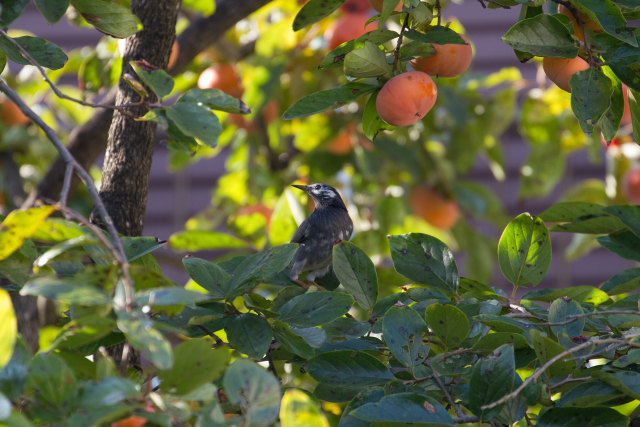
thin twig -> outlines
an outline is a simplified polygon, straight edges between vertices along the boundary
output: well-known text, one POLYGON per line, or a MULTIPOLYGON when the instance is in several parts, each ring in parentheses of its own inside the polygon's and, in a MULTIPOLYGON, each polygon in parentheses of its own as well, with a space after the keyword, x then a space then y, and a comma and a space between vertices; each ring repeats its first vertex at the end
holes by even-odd
POLYGON ((408 23, 410 14, 408 13, 407 13, 404 20, 398 39, 397 44, 395 49, 393 65, 393 74, 397 70, 397 66, 399 61, 400 54, 400 50, 402 43, 404 35, 404 31, 408 28, 408 23))
POLYGON ((425 365, 431 369, 433 377, 435 381, 442 391, 450 405, 454 408, 455 412, 458 417, 464 417, 465 415, 460 408, 455 402, 450 394, 433 366, 427 361, 424 361, 425 365))
POLYGON ((68 162, 65 169, 64 179, 60 197, 60 203, 66 206, 69 193, 70 189, 71 181, 73 173, 73 166, 68 162))
POLYGON ((515 397, 529 384, 538 378, 552 365, 566 356, 575 352, 594 345, 616 343, 640 348, 640 343, 631 342, 630 339, 640 337, 640 333, 630 335, 624 338, 609 338, 605 339, 588 341, 566 350, 551 358, 530 376, 524 380, 520 386, 510 393, 505 395, 501 398, 487 405, 483 405, 480 409, 485 410, 491 409, 515 397))
POLYGON ((573 16, 577 24, 581 34, 584 45, 585 51, 587 52, 589 65, 593 67, 599 67, 599 65, 595 59, 586 33, 585 27, 585 23, 581 18, 578 9, 572 4, 568 1, 564 0, 552 0, 557 4, 565 6, 570 12, 573 16))
POLYGON ((108 213, 99 195, 92 178, 88 172, 79 164, 59 138, 53 129, 46 124, 32 109, 28 107, 16 92, 8 85, 4 79, 0 78, 0 91, 4 92, 7 97, 17 105, 24 114, 32 120, 32 122, 39 126, 58 151, 61 156, 67 164, 71 164, 78 175, 86 187, 98 213, 102 219, 108 232, 112 236, 114 249, 113 255, 121 269, 123 277, 123 282, 125 290, 125 310, 129 312, 133 305, 133 282, 130 275, 128 261, 121 241, 112 219, 108 213))
POLYGON ((442 10, 440 2, 440 0, 436 0, 435 5, 435 7, 437 11, 437 25, 440 26, 441 24, 441 18, 442 10))
POLYGON ((600 315, 633 315, 640 316, 640 312, 636 311, 628 310, 606 310, 604 311, 599 311, 580 314, 572 315, 568 315, 567 318, 568 320, 560 322, 553 322, 539 323, 536 325, 549 326, 561 326, 572 323, 578 320, 578 319, 588 317, 600 315))
POLYGON ((93 103, 72 97, 60 91, 57 87, 48 77, 43 67, 30 55, 28 51, 11 37, 4 31, 0 28, 0 36, 6 40, 20 51, 21 55, 37 68, 45 81, 59 98, 68 100, 84 106, 95 108, 101 108, 119 110, 124 110, 122 113, 130 116, 134 116, 126 110, 136 107, 144 106, 145 107, 158 107, 161 105, 152 105, 144 101, 119 105, 95 103, 93 103))
POLYGON ((476 423, 480 421, 480 418, 476 416, 461 416, 463 417, 459 417, 453 418, 453 422, 457 424, 459 424, 476 423))

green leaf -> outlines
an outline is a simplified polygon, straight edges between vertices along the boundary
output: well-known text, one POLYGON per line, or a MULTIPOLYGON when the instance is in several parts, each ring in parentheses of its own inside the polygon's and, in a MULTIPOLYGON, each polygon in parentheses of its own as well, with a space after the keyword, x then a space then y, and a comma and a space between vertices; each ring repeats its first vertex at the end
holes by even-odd
POLYGON ((251 112, 248 106, 238 99, 226 93, 219 89, 200 89, 194 88, 185 92, 181 99, 182 101, 197 104, 202 104, 212 109, 237 114, 247 114, 251 112))
POLYGON ((529 347, 527 340, 522 334, 511 332, 494 332, 483 336, 473 345, 473 349, 483 351, 487 351, 492 352, 499 347, 503 345, 512 345, 515 350, 529 347))
POLYGON ((141 61, 130 61, 129 63, 139 77, 159 98, 163 98, 169 94, 170 94, 174 86, 174 80, 167 72, 159 68, 150 68, 141 61))
POLYGON ((632 28, 627 28, 625 19, 619 7, 612 0, 577 0, 573 2, 578 10, 586 14, 592 21, 596 22, 604 29, 606 33, 618 39, 635 47, 638 47, 638 42, 632 28))
POLYGON ((615 206, 608 206, 603 209, 606 212, 620 219, 623 224, 628 227, 630 231, 634 233, 636 236, 640 237, 640 206, 632 205, 617 205, 615 206))
POLYGON ((577 72, 572 75, 569 82, 571 87, 571 106, 574 113, 578 119, 581 129, 586 133, 592 133, 595 125, 600 119, 609 107, 613 88, 611 80, 600 70, 595 68, 589 68, 589 69, 577 72))
POLYGON ((45 18, 49 24, 53 24, 59 21, 64 15, 69 5, 70 0, 35 0, 35 4, 40 12, 45 18))
POLYGON ((208 291, 210 296, 216 299, 224 299, 225 295, 226 285, 229 280, 230 275, 215 263, 199 258, 189 256, 182 259, 186 270, 190 277, 199 285, 208 291))
POLYGON ((294 19, 293 26, 293 30, 297 31, 318 21, 329 15, 341 5, 346 0, 310 0, 299 11, 294 19))
POLYGON ((366 41, 373 43, 375 45, 379 45, 396 38, 400 35, 396 32, 385 29, 376 29, 366 33, 354 40, 350 40, 342 44, 328 53, 327 55, 319 65, 318 68, 321 69, 337 67, 343 65, 345 56, 355 48, 363 46, 366 41))
POLYGON ((21 290, 19 294, 24 295, 42 296, 49 298, 72 304, 91 305, 102 305, 110 303, 111 299, 109 295, 94 286, 89 285, 85 282, 74 278, 58 279, 52 276, 45 276, 36 278, 27 282, 21 290))
POLYGON ((544 211, 540 216, 545 222, 552 222, 559 223, 551 227, 551 231, 558 231, 579 233, 598 234, 609 233, 624 228, 624 224, 614 216, 608 213, 604 206, 586 202, 562 202, 554 205, 544 211))
POLYGON ((163 391, 174 394, 182 395, 186 394, 195 389, 216 379, 222 375, 230 359, 230 352, 226 349, 213 349, 211 346, 211 341, 207 339, 196 339, 183 342, 174 348, 173 352, 174 358, 174 363, 171 369, 159 371, 158 375, 161 381, 159 386, 163 391))
POLYGON ((490 357, 484 358, 475 364, 472 370, 469 386, 469 409, 484 421, 488 421, 496 417, 504 407, 504 403, 497 406, 491 409, 485 410, 479 409, 483 406, 495 402, 511 391, 514 385, 515 375, 515 366, 514 351, 512 346, 505 344, 494 351, 490 357))
POLYGON ((29 394, 48 405, 58 409, 61 413, 73 406, 73 400, 76 394, 76 377, 73 371, 64 361, 61 357, 53 353, 38 353, 30 362, 28 366, 27 389, 29 394))
POLYGON ((625 395, 615 388, 600 380, 595 380, 578 384, 561 397, 557 402, 558 406, 566 407, 595 406, 608 403, 621 398, 625 395))
POLYGON ((555 289, 539 289, 531 291, 522 296, 523 299, 546 302, 551 302, 560 297, 565 296, 577 301, 592 304, 596 306, 601 304, 609 300, 609 295, 602 290, 592 286, 582 285, 584 286, 578 286, 555 289))
POLYGON ((445 44, 466 44, 465 40, 456 32, 449 27, 441 26, 431 26, 425 34, 412 29, 405 32, 404 36, 412 40, 424 43, 430 43, 442 45, 445 44))
POLYGON ((346 75, 357 77, 374 77, 381 76, 392 70, 386 60, 385 53, 376 45, 366 40, 363 47, 355 49, 348 53, 344 59, 344 71, 346 75))
POLYGON ((247 257, 235 268, 225 291, 225 297, 229 300, 251 289, 255 286, 257 281, 265 281, 286 268, 292 260, 299 245, 293 243, 289 243, 273 247, 265 251, 259 252, 247 257))
POLYGON ((320 382, 331 386, 340 387, 354 386, 363 388, 368 386, 385 384, 395 379, 390 370, 376 358, 364 352, 342 350, 337 351, 322 353, 309 360, 306 368, 308 373, 315 379, 320 382))
POLYGON ((304 359, 308 359, 314 356, 314 350, 305 340, 305 339, 293 332, 289 326, 283 322, 275 321, 273 327, 273 332, 275 340, 282 344, 283 348, 290 352, 299 356, 304 359))
POLYGON ((29 0, 7 0, 2 2, 2 6, 0 9, 0 27, 8 27, 10 23, 19 17, 23 12, 26 6, 29 2, 29 0))
POLYGON ((571 337, 575 337, 581 335, 585 325, 585 318, 580 318, 572 319, 570 316, 582 315, 584 313, 581 306, 578 302, 565 298, 558 298, 550 305, 548 319, 552 323, 559 323, 571 321, 571 322, 564 325, 552 325, 551 329, 557 337, 560 333, 564 333, 571 337))
POLYGON ((185 231, 174 233, 169 237, 169 244, 172 249, 179 251, 193 251, 234 248, 246 248, 247 244, 241 240, 235 237, 225 233, 214 231, 194 230, 185 231))
POLYGON ((82 236, 87 234, 88 230, 73 222, 58 218, 46 218, 40 225, 32 235, 31 238, 38 241, 51 242, 61 242, 82 236))
POLYGON ((272 245, 276 245, 288 243, 298 227, 292 213, 292 209, 301 208, 300 203, 289 189, 286 189, 280 196, 277 201, 271 217, 268 233, 269 240, 272 245))
POLYGON ((376 90, 378 86, 357 82, 351 82, 342 86, 332 89, 316 92, 306 96, 296 102, 284 112, 282 118, 287 120, 311 115, 338 104, 343 104, 351 101, 361 96, 376 90))
POLYGON ((537 427, 557 427, 561 426, 566 427, 593 427, 597 426, 602 427, 626 427, 628 424, 628 417, 611 408, 603 406, 589 406, 585 407, 552 407, 541 415, 537 423, 537 427))
POLYGON ((160 307, 178 305, 193 305, 197 302, 207 300, 208 296, 200 292, 195 291, 176 286, 169 286, 142 290, 135 293, 135 300, 138 305, 143 306, 160 307))
POLYGON ((213 113, 209 107, 201 103, 194 102, 183 95, 174 105, 164 108, 164 112, 170 120, 170 126, 175 125, 180 132, 185 135, 191 137, 196 138, 204 144, 210 147, 217 146, 219 134, 223 131, 218 117, 213 113))
POLYGON ((543 278, 549 267, 551 259, 551 244, 548 231, 541 219, 537 217, 533 217, 527 213, 523 213, 510 222, 503 232, 498 245, 498 258, 500 268, 504 276, 516 286, 537 285, 543 278))
POLYGON ((0 225, 0 260, 4 260, 15 251, 21 247, 26 239, 32 236, 39 226, 55 209, 51 206, 43 206, 24 210, 17 210, 10 212, 0 225))
POLYGON ((378 295, 378 282, 375 268, 371 260, 364 251, 352 243, 344 241, 333 247, 333 270, 343 286, 354 298, 357 303, 364 309, 370 311, 375 303, 378 295))
POLYGON ((428 355, 429 351, 428 347, 423 344, 422 340, 423 336, 427 329, 426 323, 415 310, 406 306, 402 307, 393 306, 387 310, 383 319, 382 330, 385 341, 391 352, 398 361, 412 370, 417 365, 423 362, 428 355))
POLYGON ((153 321, 137 311, 129 313, 122 311, 117 311, 118 319, 117 323, 118 327, 125 335, 133 347, 137 349, 140 353, 160 370, 167 370, 171 368, 173 364, 173 357, 171 345, 154 326, 153 321))
POLYGON ((95 409, 104 406, 113 405, 127 399, 133 399, 141 397, 136 383, 129 379, 116 377, 108 377, 99 382, 90 382, 85 385, 87 392, 82 395, 77 404, 78 407, 95 409))
POLYGON ((124 251, 128 261, 131 262, 166 245, 166 242, 160 241, 155 237, 130 237, 126 236, 121 238, 124 251))
POLYGON ((2 369, 10 360, 13 353, 17 335, 17 322, 11 299, 8 292, 0 287, 0 324, 3 328, 0 328, 0 369, 2 369))
POLYGON ((389 125, 382 120, 377 112, 376 101, 378 93, 377 91, 370 96, 365 105, 362 119, 363 133, 368 139, 373 140, 380 130, 393 130, 395 127, 389 125))
POLYGON ((280 314, 279 320, 295 327, 309 327, 321 325, 329 322, 347 313, 355 301, 352 296, 344 293, 336 292, 313 292, 297 296, 291 299, 277 310, 280 314))
POLYGON ((229 342, 233 348, 255 359, 261 359, 267 351, 271 342, 273 335, 270 325, 263 317, 250 313, 243 313, 228 319, 225 325, 225 329, 229 342))
MULTIPOLYGON (((640 78, 638 78, 638 73, 640 70, 640 50, 627 44, 623 44, 612 52, 608 51, 603 52, 603 56, 607 63, 618 78, 630 88, 636 91, 640 91, 640 78)), ((632 110, 632 117, 633 115, 633 108, 632 110)))
POLYGON ((455 293, 459 283, 459 277, 456 264, 451 251, 443 242, 433 236, 417 233, 411 233, 402 235, 389 236, 391 252, 395 270, 399 273, 418 283, 455 293))
POLYGON ((385 396, 377 402, 373 403, 367 403, 350 412, 349 414, 362 420, 372 423, 388 425, 393 425, 390 423, 397 423, 426 426, 455 426, 454 421, 442 404, 435 399, 425 395, 413 393, 405 392, 385 396))
POLYGON ((137 32, 141 26, 139 19, 126 7, 119 4, 101 0, 71 0, 71 3, 88 23, 93 26, 99 31, 117 38, 125 38, 137 32))
POLYGON ((435 303, 426 307, 425 316, 428 325, 444 344, 447 349, 459 347, 470 331, 469 320, 462 310, 450 304, 443 305, 439 303, 435 303))
POLYGON ((578 46, 569 31, 560 20, 561 19, 553 15, 543 14, 521 20, 511 27, 502 38, 503 42, 515 50, 529 53, 535 56, 550 57, 558 57, 573 58, 577 56, 578 52, 578 46))
MULTIPOLYGON (((530 339, 535 351, 539 365, 542 365, 565 350, 563 346, 557 342, 545 336, 539 331, 534 329, 530 331, 530 339)), ((558 360, 549 367, 545 373, 547 378, 547 383, 552 378, 558 376, 564 377, 572 372, 575 367, 575 362, 569 361, 558 360)))
POLYGON ((640 238, 630 231, 622 231, 599 237, 596 240, 604 247, 614 253, 626 259, 632 259, 630 260, 640 261, 640 238))
POLYGON ((610 100, 610 104, 598 123, 605 141, 611 141, 616 136, 624 110, 624 100, 622 92, 622 86, 620 80, 613 72, 610 67, 603 67, 602 70, 612 83, 612 92, 610 100))
POLYGON ((21 337, 17 337, 11 358, 8 364, 3 367, 0 371, 0 393, 3 393, 8 399, 14 400, 22 395, 26 384, 28 364, 33 356, 21 337))
POLYGON ((610 295, 617 295, 634 291, 640 287, 640 268, 631 268, 616 274, 605 282, 600 289, 610 295))
POLYGON ((629 397, 636 399, 640 399, 640 373, 632 371, 621 371, 609 373, 603 371, 596 374, 596 377, 626 394, 629 397))
POLYGON ((278 418, 281 396, 280 384, 272 375, 256 364, 246 359, 238 359, 226 370, 223 380, 224 390, 230 402, 241 407, 245 416, 246 425, 250 426, 269 425, 278 418))

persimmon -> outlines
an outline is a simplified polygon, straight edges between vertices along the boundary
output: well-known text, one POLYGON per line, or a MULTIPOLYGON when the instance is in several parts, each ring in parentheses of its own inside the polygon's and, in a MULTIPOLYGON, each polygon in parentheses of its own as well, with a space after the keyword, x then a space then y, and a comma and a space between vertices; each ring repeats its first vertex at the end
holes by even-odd
MULTIPOLYGON (((384 0, 368 0, 371 7, 375 9, 377 11, 381 13, 384 0)), ((402 0, 398 0, 398 2, 393 11, 402 12, 403 2, 402 0)))
POLYGON ((177 41, 174 41, 174 42, 171 49, 170 54, 168 61, 167 69, 171 69, 176 63, 179 55, 180 49, 179 45, 177 41))
POLYGON ((421 57, 409 61, 415 70, 424 72, 430 75, 441 77, 455 77, 467 70, 471 63, 472 57, 472 49, 466 36, 460 35, 467 44, 442 44, 444 45, 433 44, 435 51, 433 55, 426 57, 421 57))
POLYGON ((577 72, 589 69, 589 64, 580 57, 570 58, 546 57, 543 60, 543 69, 548 78, 559 87, 567 92, 571 92, 569 81, 572 75, 577 72))
POLYGON ((635 205, 640 205, 640 166, 636 166, 625 173, 623 177, 622 184, 622 191, 627 201, 635 205))
POLYGON ((140 427, 144 425, 147 421, 147 419, 133 415, 126 418, 112 423, 110 427, 140 427))
POLYGON ((373 23, 366 24, 370 17, 368 13, 348 13, 335 20, 327 29, 325 33, 325 37, 328 43, 329 49, 333 50, 341 44, 348 41, 359 37, 369 31, 376 30, 376 24, 372 22, 373 23))
POLYGON ((238 74, 234 65, 230 64, 218 64, 204 70, 200 75, 198 79, 197 86, 201 89, 207 89, 212 88, 221 90, 228 94, 237 98, 241 97, 244 91, 238 74))
MULTIPOLYGON (((572 21, 574 29, 574 33, 579 40, 584 41, 583 35, 579 25, 575 17, 571 11, 565 6, 560 4, 558 7, 558 13, 567 16, 572 21)), ((578 16, 581 22, 585 28, 588 28, 597 33, 602 31, 602 28, 597 23, 593 21, 585 14, 579 11, 577 12, 578 16)))
POLYGON ((416 122, 426 115, 431 109, 435 103, 437 96, 437 87, 431 78, 425 73, 418 71, 412 71, 396 75, 386 82, 378 94, 376 101, 376 108, 379 115, 386 123, 395 126, 407 126, 416 122))
POLYGON ((326 148, 327 152, 337 155, 344 155, 350 153, 353 149, 353 142, 354 136, 353 132, 347 129, 338 134, 329 144, 326 148))
POLYGON ((0 100, 0 120, 1 120, 8 125, 13 126, 19 126, 28 124, 30 120, 20 109, 15 103, 10 100, 5 98, 5 99, 0 100))
POLYGON ((450 229, 456 222, 460 215, 459 207, 455 201, 446 199, 438 193, 429 187, 422 185, 413 188, 409 195, 409 199, 410 205, 415 214, 419 216, 435 227, 445 230, 450 229))

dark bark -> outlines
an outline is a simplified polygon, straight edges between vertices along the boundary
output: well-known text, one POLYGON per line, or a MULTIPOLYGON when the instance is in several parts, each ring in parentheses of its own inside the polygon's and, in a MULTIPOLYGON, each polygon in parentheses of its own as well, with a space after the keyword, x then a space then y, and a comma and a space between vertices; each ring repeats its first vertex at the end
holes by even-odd
MULTIPOLYGON (((134 236, 141 235, 148 191, 149 175, 155 143, 156 123, 151 121, 136 121, 130 114, 140 117, 148 111, 145 107, 136 107, 125 113, 115 110, 109 133, 107 147, 103 167, 103 175, 100 196, 118 231, 126 235, 134 236)), ((123 74, 136 75, 128 62, 137 60, 144 60, 151 64, 165 68, 168 62, 169 55, 175 36, 175 26, 180 0, 133 0, 131 6, 132 12, 139 17, 143 25, 143 30, 127 38, 123 58, 123 74)), ((115 104, 135 103, 142 100, 139 94, 121 78, 120 80, 115 104)), ((146 100, 152 103, 157 102, 157 98, 151 94, 146 100)), ((93 220, 99 219, 95 214, 93 220)))
MULTIPOLYGON (((197 18, 191 24, 178 38, 180 49, 176 63, 169 73, 175 76, 183 71, 194 58, 198 54, 208 46, 218 41, 224 34, 238 22, 272 0, 225 0, 218 3, 215 13, 210 16, 197 18)), ((71 133, 67 147, 84 168, 88 169, 105 149, 107 142, 107 137, 113 114, 113 110, 97 109, 90 120, 77 128, 71 133)), ((58 199, 61 190, 65 168, 65 162, 59 157, 51 166, 45 177, 39 184, 37 188, 29 197, 25 205, 39 198, 58 199)), ((115 100, 115 93, 113 89, 101 102, 107 104, 113 104, 115 100)))

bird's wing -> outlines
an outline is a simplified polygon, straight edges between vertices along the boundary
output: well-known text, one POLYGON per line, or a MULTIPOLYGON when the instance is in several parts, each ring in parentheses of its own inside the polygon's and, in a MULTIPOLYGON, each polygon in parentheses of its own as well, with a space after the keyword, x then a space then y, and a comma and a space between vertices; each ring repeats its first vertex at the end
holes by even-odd
POLYGON ((302 223, 294 234, 291 240, 291 243, 304 243, 307 239, 307 233, 309 226, 309 222, 307 217, 302 223))

